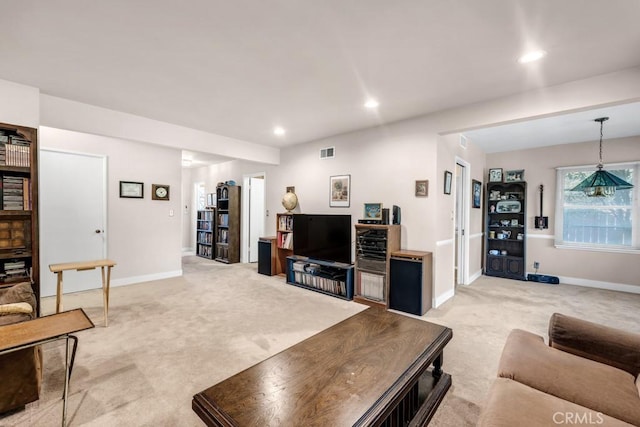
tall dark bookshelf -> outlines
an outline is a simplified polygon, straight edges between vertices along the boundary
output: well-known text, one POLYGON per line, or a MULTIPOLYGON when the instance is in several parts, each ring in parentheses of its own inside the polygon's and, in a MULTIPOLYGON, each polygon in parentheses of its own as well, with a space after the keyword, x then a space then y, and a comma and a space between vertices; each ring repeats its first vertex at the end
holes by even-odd
POLYGON ((38 205, 37 130, 29 127, 0 123, 0 272, 0 287, 7 287, 20 282, 30 281, 37 301, 37 312, 39 316, 40 307, 38 205))
POLYGON ((226 263, 236 263, 240 261, 240 239, 241 195, 241 186, 223 184, 216 187, 217 210, 216 208, 215 260, 226 263))
POLYGON ((214 208, 204 210, 199 210, 197 213, 196 236, 196 255, 205 258, 210 259, 214 259, 214 244, 216 228, 216 209, 214 208))

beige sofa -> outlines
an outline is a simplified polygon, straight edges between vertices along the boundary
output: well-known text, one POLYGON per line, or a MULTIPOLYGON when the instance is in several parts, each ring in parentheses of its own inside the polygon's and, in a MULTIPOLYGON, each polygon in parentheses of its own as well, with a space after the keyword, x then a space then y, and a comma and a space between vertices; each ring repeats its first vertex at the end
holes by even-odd
POLYGON ((584 425, 626 426, 632 425, 640 426, 640 334, 631 333, 556 313, 552 315, 549 325, 549 346, 540 336, 518 329, 511 331, 504 348, 499 366, 498 378, 493 383, 480 416, 478 426, 494 427, 524 425, 533 426, 584 425))
MULTIPOLYGON (((35 401, 39 398, 42 374, 41 350, 39 346, 20 350, 6 354, 0 355, 0 414, 24 407, 28 403, 35 401)), ((36 299, 30 283, 26 282, 0 288, 0 334, 2 334, 2 326, 34 319, 36 311, 36 299)))

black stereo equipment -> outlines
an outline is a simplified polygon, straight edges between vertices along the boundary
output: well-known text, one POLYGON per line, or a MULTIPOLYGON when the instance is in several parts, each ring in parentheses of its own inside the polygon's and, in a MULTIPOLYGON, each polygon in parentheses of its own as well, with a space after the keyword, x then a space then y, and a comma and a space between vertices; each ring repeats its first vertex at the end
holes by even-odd
POLYGON ((399 206, 393 205, 392 211, 393 215, 393 224, 401 224, 401 210, 399 206))

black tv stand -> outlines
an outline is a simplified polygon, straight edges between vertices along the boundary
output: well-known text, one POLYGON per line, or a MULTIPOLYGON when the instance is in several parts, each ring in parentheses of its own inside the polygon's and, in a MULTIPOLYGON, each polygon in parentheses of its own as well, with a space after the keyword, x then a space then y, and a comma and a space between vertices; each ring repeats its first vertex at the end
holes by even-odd
POLYGON ((353 300, 354 278, 354 269, 353 265, 334 261, 318 260, 300 256, 295 255, 287 257, 287 283, 296 286, 344 299, 349 300, 353 300))

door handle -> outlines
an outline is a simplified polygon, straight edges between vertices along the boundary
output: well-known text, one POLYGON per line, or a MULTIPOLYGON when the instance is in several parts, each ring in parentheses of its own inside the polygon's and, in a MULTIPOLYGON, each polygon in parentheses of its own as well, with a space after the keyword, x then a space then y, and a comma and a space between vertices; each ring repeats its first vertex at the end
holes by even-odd
POLYGON ((102 230, 98 229, 97 230, 96 228, 95 233, 98 234, 102 233, 102 230))

